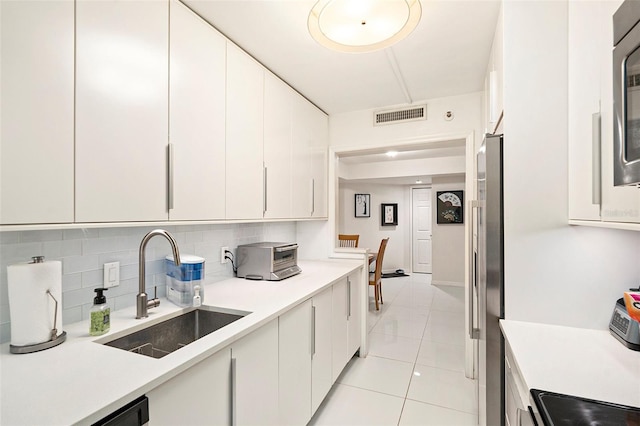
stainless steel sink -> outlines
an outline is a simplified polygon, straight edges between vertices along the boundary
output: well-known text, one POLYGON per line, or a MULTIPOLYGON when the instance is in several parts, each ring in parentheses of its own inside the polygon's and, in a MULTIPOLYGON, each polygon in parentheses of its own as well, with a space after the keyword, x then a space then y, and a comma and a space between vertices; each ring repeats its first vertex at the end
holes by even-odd
POLYGON ((249 312, 235 311, 229 311, 225 312, 205 307, 191 309, 184 313, 158 323, 150 325, 140 330, 109 341, 97 341, 105 345, 156 358, 160 358, 185 346, 247 315, 249 312))

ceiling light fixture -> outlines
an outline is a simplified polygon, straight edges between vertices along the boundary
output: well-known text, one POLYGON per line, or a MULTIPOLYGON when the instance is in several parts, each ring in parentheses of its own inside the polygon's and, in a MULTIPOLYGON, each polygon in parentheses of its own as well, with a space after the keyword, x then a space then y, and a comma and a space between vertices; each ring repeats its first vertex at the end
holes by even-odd
POLYGON ((396 151, 390 151, 386 152, 386 155, 391 158, 393 158, 397 156, 398 152, 396 151))
POLYGON ((319 0, 312 9, 308 18, 308 29, 313 38, 325 47, 341 52, 356 53, 370 52, 388 47, 403 39, 415 29, 421 17, 422 9, 419 0, 319 0))
POLYGON ((414 183, 418 184, 422 184, 422 180, 419 179, 414 183))

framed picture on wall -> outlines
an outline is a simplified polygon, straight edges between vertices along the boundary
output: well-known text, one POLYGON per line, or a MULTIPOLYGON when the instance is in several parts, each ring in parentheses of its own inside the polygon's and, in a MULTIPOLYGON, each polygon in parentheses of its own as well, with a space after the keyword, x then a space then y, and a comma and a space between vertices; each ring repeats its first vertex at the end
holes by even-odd
POLYGON ((463 198, 463 190, 458 190, 456 191, 437 191, 437 224, 460 224, 464 223, 463 198))
POLYGON ((370 194, 355 194, 355 217, 370 217, 370 194))
POLYGON ((398 206, 395 202, 394 204, 381 204, 381 216, 382 226, 393 226, 398 225, 398 206))

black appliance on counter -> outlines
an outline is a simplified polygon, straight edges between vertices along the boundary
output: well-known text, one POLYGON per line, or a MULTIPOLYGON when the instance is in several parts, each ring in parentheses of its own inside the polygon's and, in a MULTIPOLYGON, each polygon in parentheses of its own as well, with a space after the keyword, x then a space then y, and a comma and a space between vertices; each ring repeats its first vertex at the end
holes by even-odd
POLYGON ((531 389, 530 396, 532 403, 531 409, 537 426, 561 426, 586 425, 609 426, 633 426, 640 425, 640 408, 589 399, 575 396, 567 395, 535 389, 531 389))
MULTIPOLYGON (((612 335, 619 341, 628 348, 633 350, 640 351, 640 322, 637 321, 630 317, 625 305, 624 299, 622 298, 617 300, 612 316, 610 320, 609 329, 612 335)), ((640 289, 630 289, 638 292, 640 289)))

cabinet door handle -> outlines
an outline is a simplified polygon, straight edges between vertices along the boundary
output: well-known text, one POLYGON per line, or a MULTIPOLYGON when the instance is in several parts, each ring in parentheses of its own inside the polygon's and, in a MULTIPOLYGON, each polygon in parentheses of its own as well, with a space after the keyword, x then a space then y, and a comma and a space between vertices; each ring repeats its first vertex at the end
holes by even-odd
POLYGON ((263 162, 263 216, 267 211, 267 194, 268 184, 267 186, 268 171, 266 166, 263 162))
POLYGON ((168 176, 167 180, 168 206, 169 211, 174 208, 174 148, 172 143, 168 143, 168 176))
POLYGON ((231 405, 230 416, 230 422, 231 426, 236 426, 237 422, 236 403, 236 390, 237 392, 236 383, 236 359, 232 357, 231 360, 231 374, 230 387, 231 395, 230 401, 231 405))
POLYGON ((315 342, 316 336, 316 307, 312 305, 311 330, 311 352, 312 358, 315 354, 316 350, 316 340, 315 342))
POLYGON ((477 232, 476 225, 473 216, 473 211, 475 210, 479 221, 480 208, 480 202, 477 200, 472 200, 471 203, 472 211, 471 220, 472 252, 472 274, 473 274, 471 282, 472 284, 469 290, 468 306, 469 316, 468 322, 469 334, 469 338, 475 340, 479 339, 479 329, 475 327, 475 315, 474 304, 475 298, 474 294, 477 294, 478 267, 477 256, 477 251, 473 247, 473 238, 474 232, 477 232))
POLYGON ((311 179, 311 216, 313 216, 315 209, 315 179, 311 179))
POLYGON ((600 112, 592 114, 592 204, 601 204, 601 113, 600 112))
POLYGON ((351 282, 349 278, 347 278, 347 319, 350 319, 351 315, 351 282))

